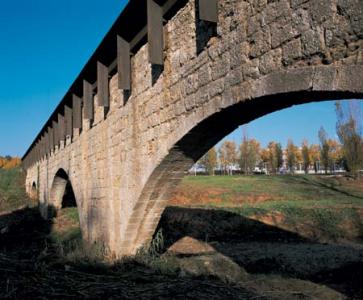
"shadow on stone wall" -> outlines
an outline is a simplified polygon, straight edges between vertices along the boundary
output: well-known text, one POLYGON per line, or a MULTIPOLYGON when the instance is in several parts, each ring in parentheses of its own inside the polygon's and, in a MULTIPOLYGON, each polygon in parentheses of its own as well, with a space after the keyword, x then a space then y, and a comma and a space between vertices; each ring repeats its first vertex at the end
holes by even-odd
POLYGON ((154 65, 154 63, 151 67, 151 74, 152 82, 152 86, 154 86, 160 77, 164 70, 164 66, 162 65, 154 65))
POLYGON ((196 19, 195 17, 196 23, 196 43, 197 55, 199 55, 207 46, 211 38, 217 36, 217 24, 211 22, 200 20, 199 11, 199 0, 195 0, 196 12, 196 19))

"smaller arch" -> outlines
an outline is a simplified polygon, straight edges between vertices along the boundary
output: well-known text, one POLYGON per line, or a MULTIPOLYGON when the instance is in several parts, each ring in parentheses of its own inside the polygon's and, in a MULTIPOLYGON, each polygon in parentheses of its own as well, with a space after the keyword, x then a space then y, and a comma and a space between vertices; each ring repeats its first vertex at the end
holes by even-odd
POLYGON ((75 207, 77 206, 76 199, 71 183, 68 179, 66 186, 64 194, 62 199, 62 203, 61 208, 75 207))
POLYGON ((33 183, 29 183, 29 187, 28 189, 29 193, 28 194, 31 200, 35 202, 36 201, 38 200, 38 188, 36 182, 34 181, 33 183))
POLYGON ((68 175, 64 169, 59 169, 55 175, 50 192, 49 205, 53 206, 57 210, 68 207, 77 207, 77 203, 74 191, 73 190, 72 184, 68 175))
POLYGON ((67 240, 72 240, 82 238, 83 234, 81 224, 80 206, 78 205, 77 196, 77 190, 74 190, 72 184, 71 179, 67 172, 63 169, 59 169, 55 175, 50 189, 49 200, 47 203, 46 214, 46 219, 52 219, 52 231, 62 236, 67 240))

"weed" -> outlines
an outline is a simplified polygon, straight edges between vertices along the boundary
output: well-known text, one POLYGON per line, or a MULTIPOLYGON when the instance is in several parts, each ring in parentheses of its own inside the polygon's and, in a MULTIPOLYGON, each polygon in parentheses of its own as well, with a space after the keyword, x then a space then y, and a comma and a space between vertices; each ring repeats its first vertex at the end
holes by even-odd
POLYGON ((156 258, 160 257, 161 253, 164 248, 164 239, 162 231, 162 229, 160 229, 155 235, 151 242, 147 245, 144 246, 139 249, 135 257, 138 261, 148 264, 153 260, 156 258))
POLYGON ((162 251, 165 249, 164 242, 164 237, 161 228, 155 235, 153 240, 145 247, 140 248, 134 258, 137 262, 147 266, 156 271, 162 274, 175 274, 180 270, 174 262, 174 258, 166 254, 162 255, 162 251))

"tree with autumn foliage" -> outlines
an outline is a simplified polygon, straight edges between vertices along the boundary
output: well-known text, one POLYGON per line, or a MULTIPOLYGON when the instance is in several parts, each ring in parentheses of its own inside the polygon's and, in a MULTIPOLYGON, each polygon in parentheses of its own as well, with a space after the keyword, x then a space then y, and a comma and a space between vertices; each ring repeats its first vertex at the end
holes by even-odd
POLYGON ((8 170, 13 169, 20 166, 21 164, 21 159, 17 157, 12 158, 14 157, 9 156, 1 157, 0 155, 0 169, 2 168, 8 170))
POLYGON ((336 104, 337 124, 336 126, 337 134, 342 144, 342 153, 344 157, 345 164, 348 171, 355 175, 358 174, 359 170, 363 168, 363 138, 362 133, 361 122, 362 116, 359 102, 353 100, 349 100, 343 105, 342 101, 337 101, 336 104))
POLYGON ((229 175, 233 175, 232 167, 236 164, 237 160, 237 149, 236 144, 232 141, 224 141, 222 145, 219 150, 219 160, 222 168, 225 174, 227 173, 229 175))
POLYGON ((268 159, 267 159, 270 172, 274 173, 278 173, 283 164, 283 152, 281 144, 273 141, 271 141, 268 145, 266 151, 267 149, 267 153, 265 152, 264 151, 263 156, 268 155, 268 159))
POLYGON ((260 156, 261 162, 260 166, 262 169, 266 169, 266 172, 270 171, 269 170, 270 157, 270 153, 268 148, 262 148, 260 151, 260 156))
POLYGON ((316 144, 311 144, 309 148, 310 156, 311 161, 313 165, 315 173, 318 173, 318 165, 320 161, 320 146, 316 144))
POLYGON ((239 158, 239 162, 240 168, 246 175, 253 173, 254 170, 257 163, 260 158, 260 143, 255 139, 250 139, 248 138, 246 130, 244 132, 243 140, 240 146, 239 158))
POLYGON ((275 153, 276 143, 272 141, 267 145, 268 157, 268 168, 269 172, 274 173, 276 172, 275 163, 276 162, 275 153))
POLYGON ((274 167, 276 175, 278 173, 279 173, 280 168, 283 166, 283 152, 282 147, 280 143, 276 143, 275 145, 274 154, 274 167))
POLYGON ((328 139, 327 142, 329 146, 329 165, 330 171, 334 173, 336 169, 336 165, 340 163, 342 160, 342 150, 341 146, 337 141, 332 139, 328 139))
POLYGON ((321 163, 326 174, 327 174, 328 170, 333 173, 335 172, 335 167, 337 163, 341 162, 342 158, 342 153, 341 146, 336 140, 330 139, 328 137, 326 132, 323 127, 319 130, 320 150, 320 157, 321 163))
POLYGON ((320 144, 320 151, 321 163, 325 172, 325 174, 327 174, 330 163, 329 155, 330 151, 330 146, 328 142, 328 137, 326 132, 324 128, 322 127, 321 127, 318 133, 320 144))
POLYGON ((215 175, 215 169, 217 166, 217 152, 215 147, 213 147, 201 158, 200 163, 205 169, 209 175, 215 175))
POLYGON ((291 139, 289 139, 288 142, 286 151, 287 159, 287 165, 289 169, 290 173, 294 173, 296 165, 298 161, 300 154, 298 153, 299 151, 298 147, 296 147, 291 139))
POLYGON ((302 161, 303 167, 305 174, 308 174, 310 165, 312 160, 309 146, 308 142, 305 138, 302 143, 301 151, 302 161))

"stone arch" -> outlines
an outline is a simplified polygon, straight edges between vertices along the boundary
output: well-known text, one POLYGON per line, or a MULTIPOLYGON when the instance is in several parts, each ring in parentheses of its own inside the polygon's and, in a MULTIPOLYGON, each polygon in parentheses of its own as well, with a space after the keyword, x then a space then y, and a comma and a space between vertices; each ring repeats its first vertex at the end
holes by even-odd
POLYGON ((30 189, 30 198, 34 201, 38 199, 38 189, 37 185, 35 181, 33 181, 33 183, 31 185, 29 191, 30 189))
POLYGON ((70 179, 66 171, 61 168, 56 173, 54 177, 52 185, 50 190, 49 201, 48 205, 52 207, 57 210, 67 207, 77 207, 77 201, 73 187, 70 179))
POLYGON ((363 99, 363 66, 357 66, 341 67, 332 66, 330 67, 311 67, 282 71, 278 71, 242 86, 237 86, 235 90, 223 96, 220 105, 208 110, 208 113, 184 130, 179 138, 170 146, 168 154, 162 158, 149 177, 131 214, 125 234, 127 238, 122 242, 121 249, 123 255, 132 255, 142 246, 147 244, 151 240, 160 218, 173 191, 176 186, 196 161, 206 153, 209 149, 239 126, 270 113, 290 107, 295 105, 321 101, 351 99, 363 99))

